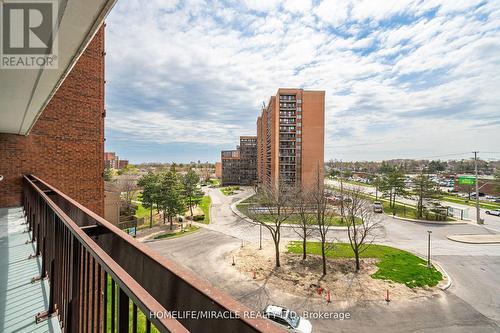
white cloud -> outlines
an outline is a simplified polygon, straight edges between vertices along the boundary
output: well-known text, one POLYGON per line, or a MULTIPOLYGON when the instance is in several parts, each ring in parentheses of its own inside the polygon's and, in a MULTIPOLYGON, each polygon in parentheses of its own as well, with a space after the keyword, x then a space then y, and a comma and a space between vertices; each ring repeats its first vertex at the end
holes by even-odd
POLYGON ((332 25, 337 26, 342 24, 348 19, 351 7, 352 6, 351 1, 345 0, 324 0, 316 7, 314 11, 317 16, 321 19, 327 23, 332 25))
POLYGON ((311 89, 325 89, 327 94, 327 157, 355 156, 362 159, 364 153, 335 147, 372 142, 382 158, 392 157, 393 152, 419 152, 427 150, 433 155, 452 149, 456 143, 494 150, 493 143, 500 141, 500 131, 484 130, 487 134, 474 135, 470 128, 500 115, 498 108, 500 104, 500 63, 497 58, 500 51, 500 5, 492 0, 479 7, 477 3, 466 2, 409 1, 367 1, 324 1, 314 6, 310 1, 250 1, 227 8, 218 2, 206 4, 201 1, 173 2, 166 6, 161 1, 149 2, 121 0, 111 14, 107 26, 107 126, 117 132, 129 134, 133 140, 150 141, 162 144, 173 142, 203 143, 209 141, 230 146, 236 144, 238 135, 255 132, 255 120, 261 104, 280 87, 296 86, 311 89))
POLYGON ((312 8, 312 1, 310 0, 286 0, 284 3, 284 7, 288 10, 292 12, 304 13, 312 8))

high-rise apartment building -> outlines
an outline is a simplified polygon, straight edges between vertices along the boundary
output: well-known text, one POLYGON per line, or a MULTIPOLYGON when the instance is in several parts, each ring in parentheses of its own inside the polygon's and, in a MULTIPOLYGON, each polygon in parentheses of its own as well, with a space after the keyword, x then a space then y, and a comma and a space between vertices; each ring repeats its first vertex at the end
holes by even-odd
POLYGON ((226 150, 221 152, 222 172, 222 184, 227 185, 253 185, 257 179, 257 136, 240 136, 240 144, 236 150, 226 150))
POLYGON ((267 106, 265 106, 257 120, 257 163, 258 183, 275 187, 281 182, 294 186, 309 186, 315 181, 318 170, 321 176, 323 175, 324 155, 325 91, 308 91, 301 89, 279 89, 276 95, 271 97, 267 106))
POLYGON ((252 185, 256 182, 257 178, 257 136, 240 136, 240 144, 239 148, 240 152, 240 163, 239 167, 240 171, 240 185, 252 185))
POLYGON ((230 185, 239 184, 239 167, 240 161, 239 152, 239 148, 235 150, 227 150, 221 151, 222 175, 222 185, 230 185))

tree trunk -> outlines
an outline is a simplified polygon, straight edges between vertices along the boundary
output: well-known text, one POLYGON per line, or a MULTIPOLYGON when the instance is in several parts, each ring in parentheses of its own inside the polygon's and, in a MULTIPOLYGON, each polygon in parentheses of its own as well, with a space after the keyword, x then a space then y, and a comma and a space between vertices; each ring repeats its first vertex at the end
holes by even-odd
POLYGON ((193 219, 193 208, 192 210, 193 205, 191 200, 189 200, 189 204, 190 214, 191 222, 193 219))
POLYGON ((355 251, 354 252, 355 256, 356 268, 356 272, 359 272, 360 268, 360 266, 359 251, 357 250, 355 251))
POLYGON ((152 219, 153 207, 151 204, 150 211, 150 228, 152 228, 152 219))
POLYGON ((325 276, 327 272, 326 269, 326 260, 325 245, 325 241, 326 240, 322 239, 322 243, 321 247, 322 253, 322 268, 323 276, 325 276))
POLYGON ((280 267, 280 260, 279 245, 279 241, 278 243, 275 239, 275 265, 277 268, 280 267))
POLYGON ((173 219, 170 215, 169 217, 170 226, 170 230, 173 230, 173 219))
POLYGON ((306 248, 307 244, 306 239, 307 237, 306 232, 304 229, 303 240, 303 260, 307 259, 306 258, 306 248))

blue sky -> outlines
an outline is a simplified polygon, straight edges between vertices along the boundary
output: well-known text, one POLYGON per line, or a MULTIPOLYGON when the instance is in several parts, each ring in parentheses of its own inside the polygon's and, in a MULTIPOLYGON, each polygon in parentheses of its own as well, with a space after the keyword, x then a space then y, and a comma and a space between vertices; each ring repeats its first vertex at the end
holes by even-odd
POLYGON ((119 0, 107 20, 106 51, 106 149, 134 162, 165 162, 214 161, 219 158, 221 149, 231 149, 237 144, 239 135, 255 135, 255 122, 261 106, 280 87, 297 87, 326 90, 326 159, 373 160, 435 156, 475 150, 499 151, 500 134, 500 1, 447 0, 435 1, 408 0, 322 1, 287 0, 207 1, 119 0))

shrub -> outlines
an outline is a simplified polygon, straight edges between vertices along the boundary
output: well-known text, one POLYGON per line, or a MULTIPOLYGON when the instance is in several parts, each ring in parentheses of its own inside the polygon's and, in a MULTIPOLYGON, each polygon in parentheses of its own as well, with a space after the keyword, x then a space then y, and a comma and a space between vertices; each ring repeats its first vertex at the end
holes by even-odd
POLYGON ((193 218, 194 221, 204 221, 205 216, 203 215, 205 214, 202 214, 198 215, 194 215, 193 218))

